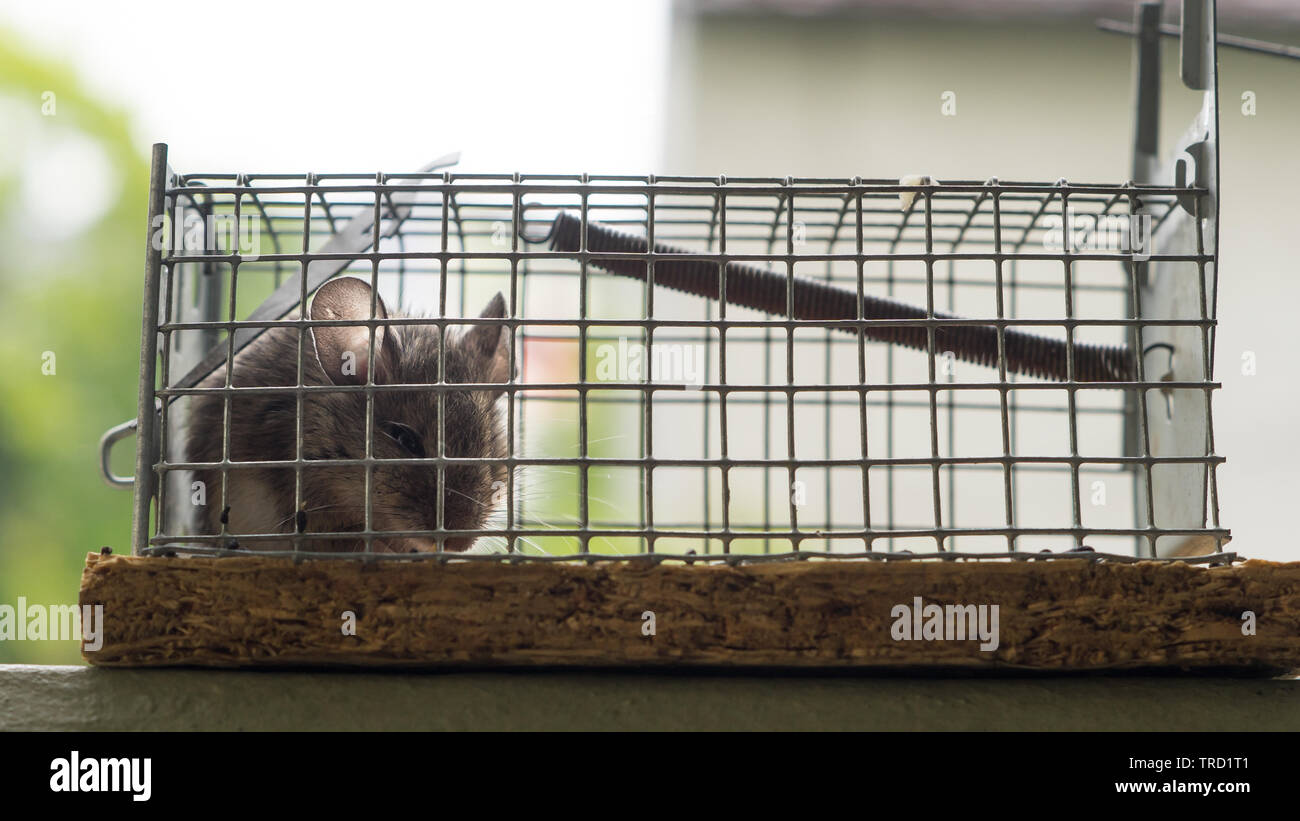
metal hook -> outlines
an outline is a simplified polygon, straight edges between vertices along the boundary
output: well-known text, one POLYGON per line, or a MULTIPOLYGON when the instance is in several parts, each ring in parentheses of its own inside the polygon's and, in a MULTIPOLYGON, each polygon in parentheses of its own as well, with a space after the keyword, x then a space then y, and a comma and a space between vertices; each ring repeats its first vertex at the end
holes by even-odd
MULTIPOLYGON (((1159 377, 1159 381, 1170 382, 1174 380, 1174 361, 1176 350, 1171 344, 1164 342, 1157 342, 1145 346, 1143 353, 1144 357, 1153 350, 1160 349, 1166 349, 1169 353, 1169 364, 1167 370, 1159 377)), ((1173 389, 1168 387, 1161 387, 1161 392, 1166 402, 1166 419, 1172 419, 1173 411, 1173 389)))
MULTIPOLYGON (((115 444, 123 439, 135 434, 138 426, 138 419, 134 418, 123 422, 111 428, 102 435, 100 442, 100 465, 101 475, 109 486, 117 488, 131 488, 134 484, 135 476, 120 476, 113 473, 111 466, 111 453, 115 444)), ((162 405, 161 399, 155 399, 155 412, 161 415, 162 405)))

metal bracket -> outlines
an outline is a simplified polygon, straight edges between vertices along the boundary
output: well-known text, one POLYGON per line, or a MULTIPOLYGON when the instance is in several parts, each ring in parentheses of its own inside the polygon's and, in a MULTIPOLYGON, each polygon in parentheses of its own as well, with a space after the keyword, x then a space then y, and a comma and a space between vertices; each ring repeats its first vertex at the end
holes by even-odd
MULTIPOLYGON (((1212 182, 1209 168, 1212 149, 1207 138, 1187 144, 1173 162, 1173 185, 1180 187, 1212 188, 1212 182)), ((1197 215, 1197 196, 1190 194, 1183 194, 1178 197, 1179 204, 1186 213, 1194 217, 1197 215)))
MULTIPOLYGON (((1204 383, 1212 378, 1213 330, 1194 323, 1215 318, 1217 276, 1218 138, 1215 0, 1183 0, 1181 79, 1191 89, 1204 91, 1201 109, 1177 143, 1170 159, 1150 182, 1165 185, 1203 189, 1203 193, 1180 194, 1176 210, 1161 222, 1152 246, 1160 254, 1205 254, 1213 259, 1204 262, 1155 260, 1145 263, 1143 275, 1138 277, 1140 319, 1184 322, 1188 324, 1148 324, 1135 331, 1143 353, 1143 377, 1145 382, 1204 383)), ((1210 454, 1209 402, 1204 388, 1167 388, 1144 390, 1140 406, 1130 398, 1126 437, 1130 455, 1203 459, 1210 454)), ((1166 462, 1135 470, 1137 526, 1167 529, 1197 529, 1206 527, 1209 472, 1204 461, 1166 462)), ((1215 539, 1165 535, 1155 540, 1154 555, 1165 557, 1203 554, 1220 548, 1215 539)), ((1144 167, 1143 144, 1135 142, 1135 170, 1144 167)), ((1144 6, 1138 16, 1149 32, 1155 21, 1144 6)), ((1144 103, 1149 106, 1153 95, 1147 94, 1144 103)))

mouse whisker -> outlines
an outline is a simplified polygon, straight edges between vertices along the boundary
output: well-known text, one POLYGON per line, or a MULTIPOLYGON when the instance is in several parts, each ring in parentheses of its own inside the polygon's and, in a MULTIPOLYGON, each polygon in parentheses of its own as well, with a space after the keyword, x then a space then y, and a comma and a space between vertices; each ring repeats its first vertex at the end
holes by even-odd
POLYGON ((469 500, 478 505, 484 507, 490 507, 491 503, 483 502, 468 494, 450 487, 444 488, 449 492, 450 492, 469 500))
POLYGON ((526 543, 543 555, 553 555, 548 552, 526 537, 518 536, 515 538, 520 542, 526 543))
MULTIPOLYGON (((628 438, 627 434, 622 434, 594 439, 588 439, 588 446, 599 443, 619 440, 628 438)), ((572 449, 576 450, 580 447, 580 443, 571 446, 572 449)))
MULTIPOLYGON (((514 498, 519 502, 544 502, 551 499, 560 498, 569 498, 568 494, 561 493, 558 489, 533 489, 517 490, 514 498)), ((617 511, 621 509, 619 505, 603 497, 588 493, 587 498, 600 504, 611 510, 617 511)))

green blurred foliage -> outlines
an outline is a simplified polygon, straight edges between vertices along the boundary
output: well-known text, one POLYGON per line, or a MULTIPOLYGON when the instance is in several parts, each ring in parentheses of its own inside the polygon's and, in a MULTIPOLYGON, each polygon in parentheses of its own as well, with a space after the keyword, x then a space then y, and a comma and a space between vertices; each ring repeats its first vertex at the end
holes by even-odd
MULTIPOLYGON (((146 230, 147 164, 143 150, 132 142, 126 115, 94 97, 68 68, 30 52, 13 36, 0 31, 0 102, 7 114, 2 125, 7 158, 0 165, 0 411, 0 603, 16 605, 19 596, 43 605, 76 603, 84 554, 108 544, 119 552, 129 550, 130 494, 107 487, 98 475, 98 439, 107 427, 134 416, 140 330, 140 299, 146 230), (74 235, 52 240, 30 233, 27 216, 33 184, 29 152, 71 135, 91 139, 115 173, 115 190, 107 209, 74 235), (55 374, 42 373, 45 351, 55 354, 55 374), (54 112, 47 106, 47 92, 53 92, 54 112)), ((81 663, 76 642, 0 641, 0 663, 81 663)), ((69 200, 79 197, 73 184, 58 193, 69 200)))

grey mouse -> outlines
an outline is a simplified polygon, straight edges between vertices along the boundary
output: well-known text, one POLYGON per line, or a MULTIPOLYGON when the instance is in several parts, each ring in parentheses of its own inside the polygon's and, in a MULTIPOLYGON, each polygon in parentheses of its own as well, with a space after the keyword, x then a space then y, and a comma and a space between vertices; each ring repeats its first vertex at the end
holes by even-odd
MULTIPOLYGON (((195 479, 206 484, 207 503, 200 513, 201 535, 219 535, 224 520, 227 532, 237 541, 240 534, 360 532, 364 527, 365 469, 362 465, 310 465, 311 460, 365 458, 366 401, 362 392, 308 391, 302 398, 302 505, 296 508, 294 468, 229 468, 223 498, 220 468, 196 469, 195 479)), ((445 530, 481 530, 503 489, 508 469, 501 463, 446 464, 445 493, 440 494, 436 463, 385 465, 374 466, 371 481, 371 530, 376 531, 436 530, 438 497, 443 496, 445 530)), ((504 325, 476 325, 447 334, 446 383, 502 383, 501 389, 445 391, 445 457, 506 457, 499 398, 510 379, 509 328, 504 325)), ((231 462, 296 459, 297 400, 292 391, 272 394, 235 395, 231 398, 229 456, 231 462)), ((373 455, 378 460, 439 456, 438 391, 379 391, 374 394, 373 455)), ((366 385, 368 377, 370 336, 366 326, 316 326, 302 334, 304 386, 366 385)), ((377 325, 374 358, 374 384, 438 383, 440 336, 436 324, 377 325)), ((297 386, 298 328, 269 328, 235 357, 232 386, 297 386)), ((194 395, 186 437, 189 461, 221 463, 225 400, 221 393, 194 395)), ((372 287, 360 278, 342 277, 324 283, 311 301, 308 315, 311 320, 367 320, 371 317, 372 287)), ((425 552, 439 549, 435 537, 378 535, 372 540, 375 552, 425 552)), ((362 537, 319 537, 300 540, 304 551, 354 552, 366 549, 362 537)), ((254 550, 292 550, 292 540, 248 540, 238 546, 254 550)), ((446 536, 443 549, 459 553, 474 544, 475 536, 446 536)), ((506 303, 499 292, 481 313, 482 318, 504 318, 506 303)), ((199 384, 205 389, 225 386, 224 366, 199 384)), ((376 318, 396 318, 376 296, 376 318)))

